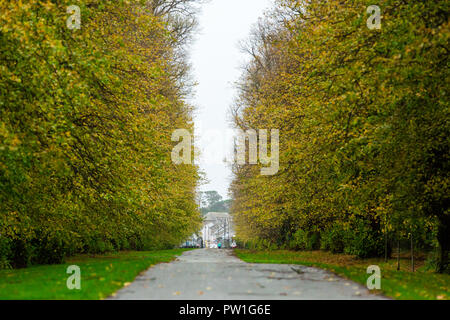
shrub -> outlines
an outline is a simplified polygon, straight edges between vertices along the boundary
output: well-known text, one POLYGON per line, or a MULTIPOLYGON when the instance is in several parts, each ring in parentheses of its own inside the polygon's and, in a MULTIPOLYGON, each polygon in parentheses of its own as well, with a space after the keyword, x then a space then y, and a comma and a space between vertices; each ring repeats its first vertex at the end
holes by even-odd
POLYGON ((347 235, 342 226, 338 225, 335 225, 327 230, 321 233, 321 249, 330 251, 333 253, 343 253, 345 246, 345 240, 347 235))
POLYGON ((352 222, 352 227, 347 231, 346 242, 344 252, 348 254, 356 255, 360 258, 365 258, 382 256, 384 253, 384 238, 379 231, 373 229, 367 220, 357 219, 353 224, 352 222))
POLYGON ((7 269, 11 267, 10 263, 11 253, 12 255, 11 247, 11 243, 10 239, 9 239, 0 235, 0 270, 3 269, 7 269))
POLYGON ((294 233, 292 238, 289 244, 290 249, 299 250, 318 250, 320 247, 320 234, 317 232, 307 231, 300 229, 294 233))

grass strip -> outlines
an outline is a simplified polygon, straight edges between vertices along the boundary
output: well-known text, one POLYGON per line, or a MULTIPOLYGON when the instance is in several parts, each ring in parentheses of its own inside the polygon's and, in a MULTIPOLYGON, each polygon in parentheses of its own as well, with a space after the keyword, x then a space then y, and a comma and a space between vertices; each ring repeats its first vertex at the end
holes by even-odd
POLYGON ((381 294, 395 299, 404 300, 450 300, 450 275, 446 274, 439 274, 426 270, 424 265, 419 262, 418 268, 414 273, 409 270, 408 259, 401 258, 401 270, 397 272, 397 263, 396 259, 390 259, 386 262, 382 259, 359 259, 352 256, 321 251, 298 251, 276 250, 272 251, 250 250, 237 249, 235 252, 238 257, 244 261, 250 263, 281 264, 296 264, 321 268, 328 270, 336 274, 364 285, 365 286, 368 278, 367 267, 371 265, 378 265, 381 270, 381 290, 373 290, 372 293, 381 294))
POLYGON ((185 249, 176 249, 174 250, 161 250, 145 252, 121 252, 102 255, 81 255, 69 258, 65 264, 33 266, 28 268, 9 270, 0 270, 0 300, 93 300, 104 299, 133 281, 137 275, 156 264, 170 262, 187 250, 185 249), (80 267, 81 273, 81 290, 69 290, 66 284, 68 277, 72 274, 66 274, 69 265, 76 265, 80 267))

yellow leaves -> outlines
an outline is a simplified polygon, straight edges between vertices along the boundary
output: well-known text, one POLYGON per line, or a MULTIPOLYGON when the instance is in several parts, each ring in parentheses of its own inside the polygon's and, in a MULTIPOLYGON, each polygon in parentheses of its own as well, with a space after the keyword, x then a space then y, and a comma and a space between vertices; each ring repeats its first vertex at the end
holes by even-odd
POLYGON ((17 83, 21 83, 22 82, 21 78, 13 74, 13 75, 10 76, 10 80, 11 80, 17 83))
MULTIPOLYGON (((278 40, 272 41, 262 32, 253 39, 261 42, 252 49, 262 54, 262 61, 277 61, 276 67, 269 63, 253 70, 261 61, 251 61, 241 83, 239 118, 235 121, 256 128, 279 126, 285 132, 282 147, 286 152, 280 157, 286 168, 277 180, 278 188, 268 181, 259 178, 250 168, 241 168, 235 173, 233 189, 235 198, 234 211, 240 236, 246 239, 275 239, 284 244, 296 229, 312 229, 320 232, 336 224, 345 226, 347 231, 355 227, 352 223, 360 216, 362 220, 373 221, 382 226, 373 226, 375 239, 381 233, 410 228, 415 222, 422 233, 426 226, 432 225, 430 216, 423 217, 426 200, 415 193, 419 190, 440 199, 449 182, 433 177, 428 183, 420 182, 428 170, 425 159, 433 158, 412 140, 426 148, 437 144, 439 150, 445 150, 441 142, 435 143, 435 136, 445 136, 446 124, 432 125, 429 119, 448 118, 443 104, 445 84, 436 79, 448 79, 448 72, 437 66, 444 51, 437 49, 430 55, 435 41, 445 46, 446 41, 440 38, 441 29, 448 28, 448 21, 437 16, 430 19, 442 26, 429 28, 422 25, 416 7, 407 5, 410 22, 394 10, 387 15, 382 31, 376 36, 369 36, 361 22, 365 7, 361 0, 348 5, 337 4, 335 9, 329 2, 313 3, 305 7, 307 18, 290 21, 291 30, 270 34, 278 40), (410 29, 413 20, 421 25, 410 29), (398 216, 398 221, 388 221, 393 215, 398 216), (409 210, 421 219, 409 217, 409 210), (418 123, 422 123, 428 130, 419 129, 418 123)), ((435 4, 423 5, 436 9, 435 4)))
MULTIPOLYGON (((4 36, 1 50, 4 63, 0 67, 1 85, 0 110, 0 175, 6 179, 4 184, 9 203, 0 200, 0 210, 6 205, 20 211, 21 221, 32 220, 32 230, 44 230, 58 238, 63 245, 68 240, 71 252, 84 247, 92 251, 118 249, 128 239, 135 239, 128 246, 155 246, 161 243, 177 245, 185 236, 195 231, 199 218, 193 192, 197 183, 197 167, 174 168, 170 162, 171 132, 175 126, 190 126, 189 111, 178 91, 179 84, 175 70, 168 68, 172 54, 163 24, 144 10, 139 10, 138 17, 121 4, 105 2, 101 8, 85 8, 90 19, 81 31, 68 37, 63 28, 65 12, 50 1, 0 1, 0 31, 4 36)), ((6 225, 11 233, 20 233, 25 222, 13 225, 11 218, 6 225)))
POLYGON ((19 146, 21 142, 20 141, 17 136, 14 136, 10 143, 9 147, 10 151, 17 151, 18 149, 18 144, 19 146))

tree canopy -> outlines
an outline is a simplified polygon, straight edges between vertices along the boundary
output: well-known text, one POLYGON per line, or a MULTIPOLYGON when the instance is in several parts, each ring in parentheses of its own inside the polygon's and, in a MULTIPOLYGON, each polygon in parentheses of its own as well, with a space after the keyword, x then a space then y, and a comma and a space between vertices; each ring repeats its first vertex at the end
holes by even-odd
POLYGON ((36 263, 58 263, 67 255, 79 252, 103 252, 111 250, 172 247, 197 230, 201 220, 194 194, 199 180, 197 166, 175 166, 170 159, 173 130, 180 128, 192 129, 191 106, 184 102, 190 88, 185 80, 189 70, 186 61, 180 53, 190 30, 185 28, 181 33, 179 25, 192 23, 194 15, 184 16, 183 11, 193 1, 76 1, 81 13, 81 29, 68 29, 66 22, 70 15, 66 10, 74 1, 50 1, 25 0, 21 1, 0 1, 0 199, 0 265, 18 267, 36 263), (169 17, 178 17, 174 24, 169 17))
POLYGON ((450 243, 449 180, 449 106, 448 102, 449 72, 448 64, 449 30, 447 1, 411 1, 383 0, 376 3, 381 9, 381 29, 367 27, 369 1, 309 1, 279 0, 273 10, 255 28, 252 36, 243 47, 251 57, 238 84, 240 93, 232 112, 236 126, 242 130, 280 128, 280 172, 275 176, 263 177, 253 165, 234 165, 234 171, 232 211, 241 240, 297 249, 323 249, 354 254, 362 257, 383 255, 388 249, 386 239, 413 236, 418 244, 438 245, 440 252, 437 267, 438 271, 448 271, 450 243))

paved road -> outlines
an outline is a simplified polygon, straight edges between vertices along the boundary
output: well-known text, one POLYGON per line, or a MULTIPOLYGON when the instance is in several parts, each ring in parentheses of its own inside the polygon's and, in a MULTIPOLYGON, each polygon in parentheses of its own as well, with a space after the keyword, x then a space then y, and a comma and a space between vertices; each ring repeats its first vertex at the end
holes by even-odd
POLYGON ((369 294, 367 289, 356 283, 340 278, 329 272, 319 269, 297 265, 259 264, 252 264, 246 263, 235 257, 230 250, 205 249, 186 252, 173 262, 154 266, 137 277, 133 283, 117 292, 111 299, 154 300, 276 300, 287 299, 291 300, 304 299, 383 299, 383 297, 369 294))

